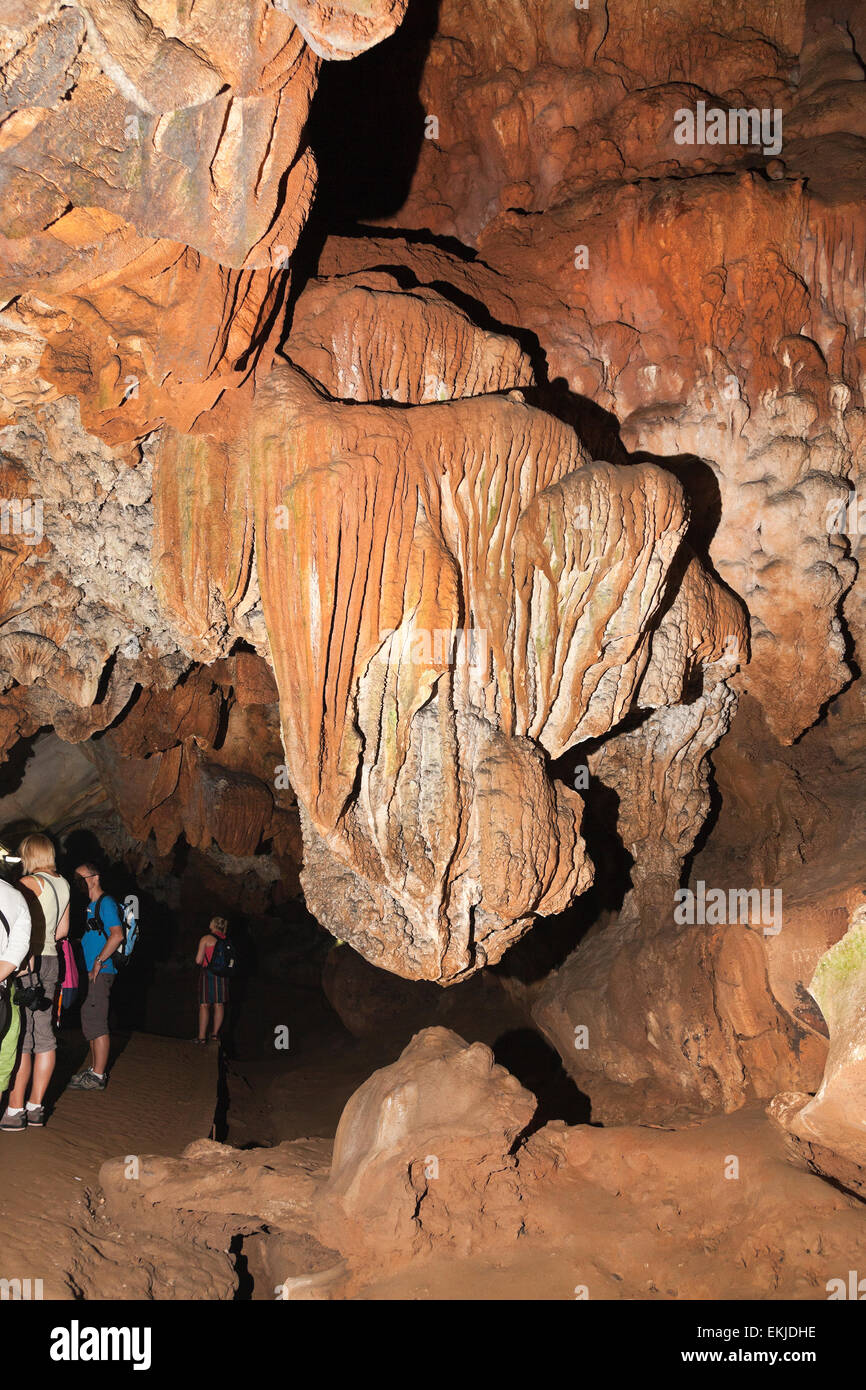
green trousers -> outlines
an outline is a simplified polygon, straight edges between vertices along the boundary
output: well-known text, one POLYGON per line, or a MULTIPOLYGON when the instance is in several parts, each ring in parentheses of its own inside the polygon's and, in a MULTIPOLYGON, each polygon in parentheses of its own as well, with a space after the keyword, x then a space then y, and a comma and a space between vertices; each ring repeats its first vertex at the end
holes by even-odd
POLYGON ((20 1027, 20 1008, 15 1002, 15 995, 16 987, 13 982, 10 987, 11 1013, 9 1024, 0 1041, 0 1095, 7 1089, 16 1065, 20 1027))

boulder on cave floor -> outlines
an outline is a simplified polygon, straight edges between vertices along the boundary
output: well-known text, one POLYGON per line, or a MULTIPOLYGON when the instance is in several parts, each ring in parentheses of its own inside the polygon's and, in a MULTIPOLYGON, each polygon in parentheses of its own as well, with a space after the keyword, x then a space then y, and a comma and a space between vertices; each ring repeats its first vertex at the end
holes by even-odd
POLYGON ((767 1111, 785 1134, 790 1153, 807 1166, 866 1198, 866 903, 854 909, 848 931, 820 958, 808 991, 818 1005, 829 1030, 829 1049, 822 1082, 814 1097, 804 1093, 783 1092, 775 1096, 767 1111))
MULTIPOLYGON (((832 1282, 866 1257, 864 1207, 856 1197, 787 1162, 782 1137, 756 1105, 679 1130, 633 1125, 606 1128, 553 1121, 526 1138, 536 1101, 479 1043, 470 1045, 449 1029, 429 1028, 416 1035, 395 1062, 373 1073, 346 1104, 333 1147, 327 1138, 292 1141, 270 1148, 244 1150, 199 1140, 174 1159, 143 1157, 134 1181, 121 1158, 102 1165, 103 1203, 94 1219, 82 1261, 96 1259, 111 1277, 127 1257, 145 1297, 231 1297, 239 1279, 252 1280, 255 1298, 295 1300, 409 1298, 824 1299, 832 1282), (170 1273, 171 1287, 152 1272, 157 1265, 170 1273), (229 1251, 244 1255, 233 1273, 229 1251)), ((97 1270, 81 1286, 98 1292, 97 1270)))
POLYGON ((407 1258, 442 1244, 458 1255, 482 1243, 514 1238, 522 1224, 513 1145, 535 1114, 536 1100, 510 1073, 495 1063, 490 1048, 481 1043, 468 1044, 454 1032, 435 1026, 416 1035, 394 1063, 375 1072, 348 1101, 337 1129, 330 1178, 316 1200, 320 1238, 358 1260, 385 1255, 407 1258))

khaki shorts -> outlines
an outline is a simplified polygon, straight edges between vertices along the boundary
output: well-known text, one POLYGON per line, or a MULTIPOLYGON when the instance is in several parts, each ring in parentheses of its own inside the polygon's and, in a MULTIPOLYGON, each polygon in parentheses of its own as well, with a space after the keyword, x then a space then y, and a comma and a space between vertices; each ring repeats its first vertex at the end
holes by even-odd
POLYGON ((22 1054, 39 1054, 54 1051, 57 1045, 53 1025, 54 1010, 53 1006, 58 978, 58 960, 56 956, 42 956, 39 960, 38 973, 39 979, 50 1006, 45 1010, 34 1011, 26 1007, 21 1007, 21 1018, 22 1054))
POLYGON ((91 1041, 109 1034, 108 1017, 111 988, 116 977, 115 973, 107 973, 103 971, 94 982, 87 980, 87 994, 81 1007, 80 1016, 81 1027, 85 1040, 91 1041))

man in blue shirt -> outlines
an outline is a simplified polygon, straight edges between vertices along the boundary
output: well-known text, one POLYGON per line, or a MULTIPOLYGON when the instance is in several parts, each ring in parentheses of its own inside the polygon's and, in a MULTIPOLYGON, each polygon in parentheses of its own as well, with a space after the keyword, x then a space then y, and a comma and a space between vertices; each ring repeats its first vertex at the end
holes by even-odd
POLYGON ((90 1064, 71 1079, 69 1088, 87 1090, 105 1090, 110 1042, 108 1019, 111 988, 116 977, 116 966, 111 957, 124 940, 123 918, 117 902, 102 889, 98 867, 85 862, 76 869, 76 877, 88 893, 87 925, 81 940, 81 946, 88 978, 87 995, 81 1007, 81 1024, 84 1035, 90 1046, 90 1064))

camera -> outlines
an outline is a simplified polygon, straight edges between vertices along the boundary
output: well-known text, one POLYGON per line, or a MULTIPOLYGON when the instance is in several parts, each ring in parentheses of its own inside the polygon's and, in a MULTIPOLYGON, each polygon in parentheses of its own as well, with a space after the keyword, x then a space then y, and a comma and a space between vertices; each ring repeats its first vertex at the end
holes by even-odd
POLYGON ((15 1001, 18 1004, 35 1012, 41 1012, 51 1007, 51 1002, 45 993, 43 986, 37 977, 35 981, 25 985, 17 982, 15 1001))

